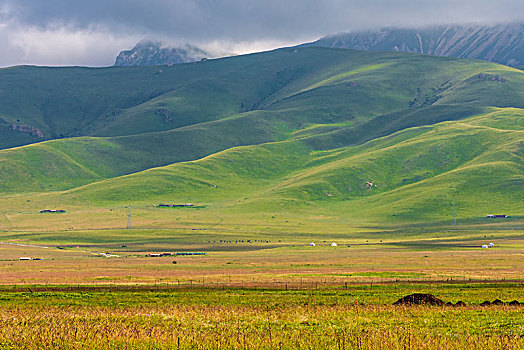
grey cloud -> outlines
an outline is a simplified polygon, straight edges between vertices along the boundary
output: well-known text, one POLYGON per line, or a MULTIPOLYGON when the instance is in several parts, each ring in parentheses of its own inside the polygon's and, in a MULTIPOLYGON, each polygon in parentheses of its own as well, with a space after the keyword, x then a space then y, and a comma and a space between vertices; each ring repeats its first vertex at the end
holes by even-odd
POLYGON ((324 35, 338 32, 392 26, 414 27, 433 24, 478 22, 485 23, 524 21, 524 1, 518 0, 344 0, 138 0, 0 0, 0 66, 5 66, 9 62, 50 64, 55 56, 58 64, 111 64, 116 50, 130 48, 137 39, 145 37, 159 38, 165 41, 185 41, 204 46, 224 47, 229 51, 243 52, 280 45, 287 45, 315 39, 324 35), (47 42, 51 45, 49 51, 44 47, 47 42), (110 45, 124 45, 112 49, 110 45))
POLYGON ((338 31, 393 25, 419 26, 427 24, 457 22, 492 22, 520 20, 524 18, 524 0, 450 0, 432 1, 410 0, 286 0, 126 0, 92 0, 88 1, 58 0, 6 0, 18 21, 44 27, 54 23, 62 23, 86 28, 94 24, 102 24, 120 30, 129 30, 137 32, 156 33, 190 39, 216 39, 229 38, 239 40, 266 38, 279 38, 290 39, 302 36, 320 35, 338 31))

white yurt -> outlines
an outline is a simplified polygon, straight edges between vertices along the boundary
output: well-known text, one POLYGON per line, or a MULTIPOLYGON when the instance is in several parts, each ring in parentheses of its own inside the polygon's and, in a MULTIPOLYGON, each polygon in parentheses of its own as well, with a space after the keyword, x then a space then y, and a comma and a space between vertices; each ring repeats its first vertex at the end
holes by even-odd
POLYGON ((317 245, 313 242, 312 242, 308 245, 313 247, 317 245))
POLYGON ((488 248, 488 245, 484 244, 483 246, 482 244, 482 248, 488 248))
POLYGON ((331 247, 337 247, 337 243, 333 242, 332 244, 331 242, 331 247))
POLYGON ((494 243, 489 243, 489 245, 488 245, 490 248, 494 247, 494 243))

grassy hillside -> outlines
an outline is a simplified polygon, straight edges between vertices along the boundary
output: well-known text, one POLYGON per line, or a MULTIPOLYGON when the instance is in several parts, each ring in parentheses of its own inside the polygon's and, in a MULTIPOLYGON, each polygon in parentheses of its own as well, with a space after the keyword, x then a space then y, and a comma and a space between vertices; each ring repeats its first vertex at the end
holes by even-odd
POLYGON ((303 56, 301 60, 295 61, 296 56, 284 49, 276 52, 173 66, 139 67, 77 68, 14 67, 0 70, 0 117, 7 124, 17 123, 38 128, 48 138, 85 135, 101 135, 108 136, 166 130, 211 120, 253 109, 265 99, 297 76, 318 69, 319 55, 328 64, 341 61, 348 56, 320 53, 303 56))
POLYGON ((484 217, 486 213, 501 212, 522 215, 524 211, 521 189, 524 184, 524 158, 523 109, 497 109, 489 113, 463 120, 412 128, 359 145, 328 150, 314 150, 308 145, 316 136, 252 146, 237 147, 194 161, 174 164, 122 177, 102 181, 44 198, 48 202, 58 201, 64 205, 78 205, 84 203, 98 207, 112 207, 131 202, 140 206, 149 206, 159 203, 196 203, 207 207, 199 216, 216 215, 216 211, 256 217, 268 213, 307 213, 313 210, 321 214, 342 215, 381 222, 441 220, 449 217, 453 198, 457 205, 457 214, 464 218, 484 217))
POLYGON ((280 113, 280 119, 294 129, 300 129, 312 123, 335 123, 367 120, 378 115, 433 105, 461 104, 465 110, 472 106, 523 107, 522 71, 490 63, 465 60, 390 53, 375 53, 319 48, 291 48, 256 54, 182 65, 150 67, 71 68, 15 67, 0 70, 0 124, 3 137, 0 146, 5 148, 38 141, 38 138, 19 137, 20 131, 7 130, 6 126, 16 124, 38 129, 46 139, 80 136, 119 136, 169 130, 225 118, 245 112, 260 110, 270 110, 280 113))
POLYGON ((34 142, 29 146, 0 150, 0 190, 9 193, 32 192, 68 189, 103 179, 110 178, 182 161, 195 160, 232 147, 284 140, 300 139, 312 149, 325 150, 358 144, 408 128, 464 118, 481 113, 488 107, 524 107, 524 73, 519 70, 484 62, 391 53, 376 53, 318 48, 291 48, 256 54, 182 65, 157 67, 65 68, 16 67, 0 70, 0 148, 34 142), (36 128, 47 138, 76 135, 89 135, 36 143, 42 139, 37 135, 13 129, 12 124, 36 128))
POLYGON ((524 71, 486 62, 393 53, 377 53, 319 48, 288 48, 263 53, 169 67, 118 67, 98 69, 18 67, 0 70, 0 96, 0 128, 2 145, 32 143, 27 145, 0 150, 0 190, 3 201, 0 213, 33 213, 44 207, 67 207, 74 211, 120 207, 131 201, 147 212, 157 203, 196 203, 205 207, 185 217, 197 220, 228 216, 232 222, 242 217, 264 226, 263 217, 273 217, 277 212, 294 217, 296 226, 307 217, 335 216, 342 227, 348 222, 397 222, 449 220, 451 202, 455 199, 457 214, 466 219, 500 211, 522 216, 523 155, 524 71), (32 129, 21 129, 20 125, 37 128, 47 137, 73 136, 33 143, 43 139, 32 129))
POLYGON ((213 122, 162 132, 129 136, 103 138, 99 137, 82 137, 49 141, 0 151, 0 192, 11 193, 36 192, 54 190, 62 190, 75 187, 98 180, 127 174, 158 166, 200 158, 209 154, 240 145, 254 144, 277 139, 281 133, 278 129, 270 125, 260 112, 217 122, 213 122))

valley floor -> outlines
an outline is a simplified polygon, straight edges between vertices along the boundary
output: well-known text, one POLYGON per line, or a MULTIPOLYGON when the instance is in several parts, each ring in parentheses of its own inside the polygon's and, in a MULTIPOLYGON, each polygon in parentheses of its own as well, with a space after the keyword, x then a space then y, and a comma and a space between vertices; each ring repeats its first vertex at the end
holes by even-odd
MULTIPOLYGON (((160 209, 145 205, 135 206, 128 230, 126 208, 68 207, 66 213, 40 214, 34 198, 27 202, 32 208, 14 206, 0 217, 0 349, 402 349, 519 349, 524 347, 524 306, 502 305, 480 306, 485 301, 524 302, 524 241, 523 218, 518 215, 505 219, 460 218, 456 221, 412 222, 393 221, 373 223, 327 206, 309 210, 239 213, 219 209, 160 209), (464 301, 467 306, 392 306, 393 301, 415 292, 432 294, 446 302, 464 301), (206 253, 202 255, 183 255, 179 253, 206 253), (491 248, 481 248, 490 243, 495 245, 491 248)), ((7 208, 12 199, 8 199, 1 204, 7 208)))
MULTIPOLYGON (((439 282, 522 281, 524 274, 524 238, 521 218, 502 222, 484 221, 454 227, 421 225, 378 227, 355 227, 339 232, 334 231, 298 232, 286 226, 260 229, 249 225, 235 227, 210 227, 201 223, 192 223, 200 229, 153 229, 149 228, 50 231, 30 230, 3 231, 0 243, 0 276, 3 285, 41 284, 122 285, 142 285, 147 284, 214 287, 227 286, 266 286, 280 288, 286 284, 297 285, 394 282, 409 281, 415 283, 439 282), (202 255, 181 255, 186 252, 203 253, 202 255), (491 243, 495 245, 491 248, 481 248, 491 243), (33 260, 20 260, 22 256, 33 260)), ((316 230, 312 223, 306 228, 316 230)))

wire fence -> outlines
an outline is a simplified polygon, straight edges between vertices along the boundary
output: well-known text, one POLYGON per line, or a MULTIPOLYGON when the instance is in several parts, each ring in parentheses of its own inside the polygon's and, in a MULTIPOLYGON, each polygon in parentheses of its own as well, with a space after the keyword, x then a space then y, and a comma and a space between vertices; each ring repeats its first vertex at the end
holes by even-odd
POLYGON ((524 279, 448 279, 435 280, 383 280, 349 281, 255 281, 217 282, 196 279, 153 283, 149 284, 130 283, 126 284, 108 283, 80 284, 0 284, 0 292, 57 292, 61 291, 80 292, 98 291, 102 292, 131 291, 145 291, 194 290, 208 289, 213 290, 272 290, 289 291, 340 290, 348 290, 352 288, 378 288, 382 286, 400 285, 404 286, 409 285, 417 286, 430 285, 473 284, 492 284, 499 285, 506 284, 521 285, 524 289, 524 279))

